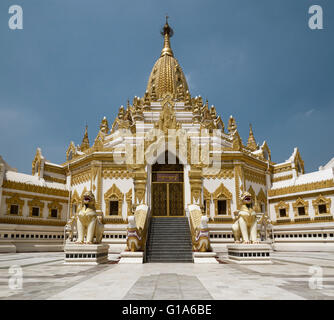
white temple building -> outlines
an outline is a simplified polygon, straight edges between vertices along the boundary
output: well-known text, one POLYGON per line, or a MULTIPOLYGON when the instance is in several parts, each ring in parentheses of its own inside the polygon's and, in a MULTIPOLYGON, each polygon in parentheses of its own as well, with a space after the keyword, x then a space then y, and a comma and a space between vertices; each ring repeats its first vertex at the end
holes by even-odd
POLYGON ((64 227, 69 218, 79 209, 83 192, 91 190, 95 195, 97 211, 102 212, 105 231, 102 240, 110 245, 110 252, 120 252, 125 249, 128 218, 139 204, 147 204, 151 216, 169 218, 186 217, 189 205, 197 204, 208 219, 211 244, 216 252, 224 251, 227 244, 234 242, 231 227, 234 217, 234 212, 240 208, 240 194, 245 190, 253 195, 255 212, 263 213, 268 219, 266 226, 258 233, 277 250, 300 250, 323 251, 334 250, 334 158, 314 172, 305 173, 303 161, 297 147, 284 163, 275 163, 267 142, 257 143, 251 126, 247 143, 241 141, 235 118, 229 115, 219 116, 214 108, 200 97, 192 97, 184 73, 171 48, 170 39, 173 33, 167 22, 164 27, 164 43, 160 56, 153 66, 143 97, 134 97, 133 102, 120 107, 117 118, 110 122, 101 114, 100 130, 92 145, 89 140, 87 126, 81 144, 70 143, 66 151, 66 160, 62 165, 49 162, 39 147, 32 162, 32 175, 20 173, 0 158, 0 252, 51 251, 63 251, 65 237, 64 227))

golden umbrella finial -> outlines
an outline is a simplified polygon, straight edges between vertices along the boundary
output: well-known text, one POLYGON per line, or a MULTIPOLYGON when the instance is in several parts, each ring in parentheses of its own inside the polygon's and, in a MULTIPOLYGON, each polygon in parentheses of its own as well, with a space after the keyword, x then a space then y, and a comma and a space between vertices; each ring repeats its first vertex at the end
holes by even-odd
POLYGON ((170 16, 166 15, 166 22, 164 26, 161 31, 161 35, 164 36, 164 46, 161 53, 161 56, 166 55, 168 55, 173 56, 173 52, 170 46, 170 37, 172 37, 174 33, 172 28, 169 26, 168 21, 169 17, 170 16))

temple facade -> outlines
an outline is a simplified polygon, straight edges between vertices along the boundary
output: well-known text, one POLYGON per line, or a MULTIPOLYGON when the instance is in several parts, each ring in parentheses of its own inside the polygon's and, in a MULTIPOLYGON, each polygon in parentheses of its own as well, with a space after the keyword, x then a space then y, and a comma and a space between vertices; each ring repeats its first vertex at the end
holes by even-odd
POLYGON ((0 158, 0 252, 45 251, 62 250, 65 238, 64 227, 67 221, 80 207, 82 194, 91 190, 95 195, 97 211, 102 212, 105 229, 103 241, 110 244, 110 252, 120 252, 125 248, 127 221, 139 204, 147 204, 152 217, 177 217, 186 216, 189 205, 195 204, 200 206, 203 215, 208 217, 211 243, 217 252, 233 241, 231 226, 234 219, 234 212, 240 209, 240 195, 247 190, 253 197, 255 211, 266 215, 266 225, 259 231, 262 237, 271 243, 276 250, 334 250, 334 158, 317 171, 305 174, 303 161, 297 147, 293 150, 291 156, 283 163, 274 163, 267 142, 257 143, 251 125, 247 142, 243 142, 238 132, 237 123, 233 116, 221 118, 213 107, 200 96, 194 97, 190 93, 185 75, 171 48, 170 39, 173 33, 167 21, 162 31, 164 40, 160 56, 153 66, 143 97, 136 97, 124 107, 120 106, 116 120, 109 122, 106 117, 101 117, 100 130, 93 142, 89 142, 87 126, 80 146, 71 141, 66 151, 66 161, 60 165, 47 161, 39 147, 32 162, 32 175, 20 173, 0 158))

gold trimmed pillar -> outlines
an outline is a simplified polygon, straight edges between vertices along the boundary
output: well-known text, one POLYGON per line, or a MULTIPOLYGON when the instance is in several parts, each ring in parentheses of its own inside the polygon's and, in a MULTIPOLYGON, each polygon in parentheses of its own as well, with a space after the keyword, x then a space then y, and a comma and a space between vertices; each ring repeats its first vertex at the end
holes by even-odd
POLYGON ((145 204, 146 182, 147 184, 147 174, 144 169, 145 168, 141 168, 134 171, 134 185, 135 199, 134 199, 136 206, 139 202, 139 204, 145 204))
POLYGON ((92 161, 91 166, 91 189, 94 194, 95 192, 96 198, 96 209, 101 212, 102 206, 102 162, 100 161, 92 161))
POLYGON ((130 188, 128 192, 125 194, 127 205, 127 214, 128 216, 132 215, 132 188, 130 188))
POLYGON ((191 193, 191 199, 190 204, 194 204, 196 203, 200 205, 201 206, 203 205, 202 196, 202 169, 198 167, 192 167, 190 171, 189 172, 189 178, 191 193))
POLYGON ((235 172, 234 176, 235 180, 235 186, 236 200, 237 210, 240 210, 241 206, 240 196, 245 190, 245 182, 243 168, 241 164, 236 164, 234 167, 234 172, 235 172))

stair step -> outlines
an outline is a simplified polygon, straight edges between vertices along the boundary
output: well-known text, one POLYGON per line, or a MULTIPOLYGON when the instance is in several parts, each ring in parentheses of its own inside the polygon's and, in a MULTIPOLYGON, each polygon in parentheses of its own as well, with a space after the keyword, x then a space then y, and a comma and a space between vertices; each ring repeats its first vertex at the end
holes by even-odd
POLYGON ((159 238, 163 238, 168 240, 169 239, 190 239, 190 234, 176 234, 160 233, 150 234, 150 238, 158 239, 159 238))
POLYGON ((148 253, 153 252, 161 253, 159 252, 168 253, 188 253, 189 251, 189 247, 187 248, 181 248, 183 249, 175 248, 167 249, 155 248, 151 248, 147 250, 148 253))
POLYGON ((167 260, 171 261, 186 260, 193 260, 192 256, 163 256, 165 255, 160 256, 154 255, 156 256, 147 256, 147 260, 162 260, 166 261, 167 260))
POLYGON ((191 237, 188 219, 184 217, 178 218, 152 218, 148 236, 146 254, 146 262, 169 263, 180 262, 189 263, 193 262, 191 237))
POLYGON ((193 263, 193 260, 187 259, 182 259, 178 260, 174 259, 173 260, 163 259, 147 259, 147 262, 158 263, 193 263))

